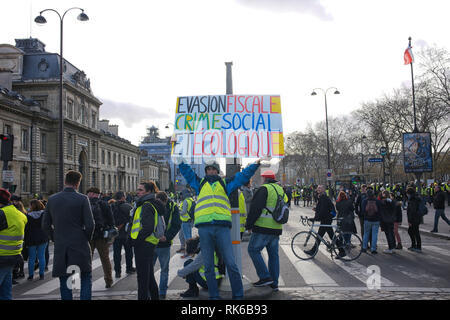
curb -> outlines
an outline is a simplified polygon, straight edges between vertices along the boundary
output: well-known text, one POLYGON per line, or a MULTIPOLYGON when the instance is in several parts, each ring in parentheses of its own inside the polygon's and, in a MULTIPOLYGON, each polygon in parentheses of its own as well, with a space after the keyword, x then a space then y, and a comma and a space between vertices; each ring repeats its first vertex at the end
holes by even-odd
MULTIPOLYGON (((424 229, 420 229, 419 227, 419 232, 422 234, 424 234, 431 237, 443 239, 448 240, 450 240, 450 235, 445 234, 441 233, 433 233, 424 229)), ((408 229, 408 226, 399 225, 399 228, 406 230, 408 229)))

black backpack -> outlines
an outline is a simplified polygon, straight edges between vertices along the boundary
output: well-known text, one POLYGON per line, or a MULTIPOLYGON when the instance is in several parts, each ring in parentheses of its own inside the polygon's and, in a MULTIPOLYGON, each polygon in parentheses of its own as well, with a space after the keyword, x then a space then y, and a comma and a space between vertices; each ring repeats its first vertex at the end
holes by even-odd
POLYGON ((275 206, 272 212, 266 207, 265 209, 271 213, 273 218, 276 222, 280 224, 284 224, 288 222, 289 216, 289 208, 287 204, 284 200, 285 192, 284 194, 284 191, 282 195, 278 194, 278 193, 275 187, 271 184, 270 184, 275 191, 277 195, 276 205, 275 206))
POLYGON ((195 211, 196 203, 193 199, 191 205, 189 212, 188 213, 188 214, 190 218, 194 221, 195 211))

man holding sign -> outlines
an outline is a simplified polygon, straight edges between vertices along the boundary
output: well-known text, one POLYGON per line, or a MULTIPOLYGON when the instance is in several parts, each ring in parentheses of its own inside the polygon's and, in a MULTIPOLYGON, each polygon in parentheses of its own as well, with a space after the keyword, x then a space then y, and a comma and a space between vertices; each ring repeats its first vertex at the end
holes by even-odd
POLYGON ((205 272, 210 300, 220 299, 220 297, 215 274, 214 253, 217 248, 224 260, 228 273, 232 290, 232 295, 233 299, 242 299, 244 294, 241 276, 234 257, 231 244, 231 232, 232 222, 230 202, 228 197, 231 193, 250 180, 260 165, 260 159, 254 164, 252 164, 231 178, 227 179, 223 179, 219 176, 220 168, 217 162, 209 164, 205 167, 205 177, 202 179, 197 176, 190 166, 182 162, 179 166, 181 173, 188 183, 196 192, 198 196, 195 211, 195 215, 194 224, 198 229, 201 251, 204 258, 205 272))

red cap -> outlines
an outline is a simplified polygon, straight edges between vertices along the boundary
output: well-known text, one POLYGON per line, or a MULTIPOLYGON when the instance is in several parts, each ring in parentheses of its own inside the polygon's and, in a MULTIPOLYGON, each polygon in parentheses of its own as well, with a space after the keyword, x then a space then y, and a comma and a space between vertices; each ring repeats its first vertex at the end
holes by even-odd
POLYGON ((261 173, 261 177, 274 179, 274 180, 276 179, 275 176, 274 172, 271 170, 266 170, 265 172, 261 173))
POLYGON ((3 203, 5 202, 9 202, 11 197, 11 195, 9 191, 3 188, 0 188, 0 197, 3 203))

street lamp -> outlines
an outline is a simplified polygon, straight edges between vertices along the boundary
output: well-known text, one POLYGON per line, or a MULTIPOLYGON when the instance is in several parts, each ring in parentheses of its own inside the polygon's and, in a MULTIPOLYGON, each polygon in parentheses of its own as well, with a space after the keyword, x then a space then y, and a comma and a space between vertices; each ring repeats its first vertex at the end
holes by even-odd
POLYGON ((73 7, 65 11, 62 17, 59 12, 53 9, 46 9, 40 12, 39 16, 36 17, 34 21, 39 25, 42 25, 48 22, 42 14, 47 11, 53 11, 59 16, 60 20, 60 60, 59 91, 59 172, 58 179, 60 188, 62 189, 64 185, 64 142, 63 103, 63 69, 64 71, 63 62, 63 21, 65 16, 68 11, 75 9, 81 10, 81 12, 78 16, 77 19, 81 21, 88 21, 89 19, 87 15, 85 14, 83 9, 77 7, 73 7))
MULTIPOLYGON (((327 94, 330 89, 335 89, 334 94, 340 94, 340 93, 337 88, 333 87, 331 87, 325 90, 324 90, 320 88, 315 88, 311 94, 313 96, 317 95, 316 90, 319 90, 323 92, 325 99, 325 106, 326 124, 326 128, 327 146, 327 160, 328 170, 331 170, 330 157, 329 137, 328 121, 327 110, 327 94)), ((328 185, 330 188, 330 180, 328 180, 328 185)))
POLYGON ((361 171, 363 177, 364 175, 364 162, 363 145, 363 140, 368 138, 364 135, 362 136, 361 137, 361 171))
MULTIPOLYGON (((175 163, 172 159, 173 169, 172 171, 173 175, 173 186, 175 193, 176 191, 176 171, 175 173, 176 167, 175 163)), ((175 126, 171 123, 167 123, 165 126, 165 129, 169 129, 169 125, 175 126)), ((171 141, 172 147, 173 149, 173 145, 174 141, 173 140, 174 136, 172 135, 171 141)))

